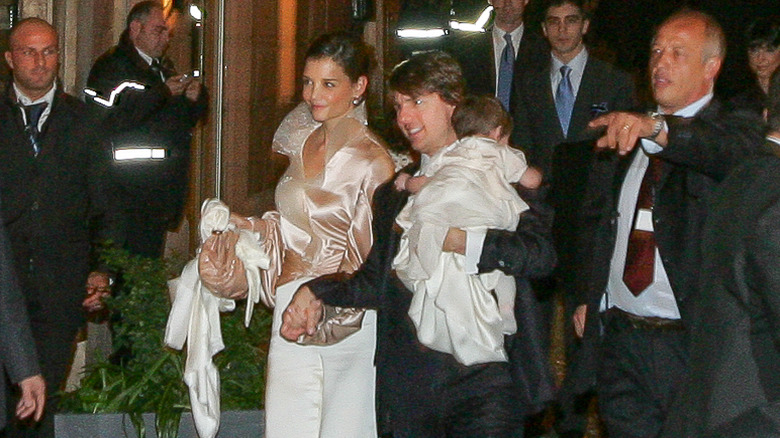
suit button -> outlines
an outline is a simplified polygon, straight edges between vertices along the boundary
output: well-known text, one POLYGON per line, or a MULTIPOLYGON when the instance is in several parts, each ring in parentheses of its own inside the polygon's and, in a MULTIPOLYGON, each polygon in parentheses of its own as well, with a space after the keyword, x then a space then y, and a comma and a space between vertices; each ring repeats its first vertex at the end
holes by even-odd
POLYGON ((502 260, 500 260, 499 259, 498 264, 500 267, 505 267, 506 263, 502 260))
POLYGON ((36 200, 31 206, 31 210, 33 211, 37 211, 39 208, 39 204, 36 200))

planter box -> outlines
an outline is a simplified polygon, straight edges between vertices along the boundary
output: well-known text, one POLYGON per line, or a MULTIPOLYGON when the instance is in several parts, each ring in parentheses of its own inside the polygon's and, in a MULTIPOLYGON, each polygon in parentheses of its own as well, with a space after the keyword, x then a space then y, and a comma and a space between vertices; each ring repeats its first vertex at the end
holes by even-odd
MULTIPOLYGON (((56 414, 55 419, 55 438, 112 438, 123 437, 138 438, 130 418, 125 414, 56 414)), ((263 411, 258 410, 254 411, 232 411, 222 412, 219 432, 216 438, 255 438, 262 437, 264 433, 264 422, 263 411)), ((191 413, 187 412, 182 415, 179 430, 179 438, 199 438, 196 432, 191 413)), ((156 438, 154 423, 154 414, 148 413, 143 416, 146 427, 146 438, 156 438)))

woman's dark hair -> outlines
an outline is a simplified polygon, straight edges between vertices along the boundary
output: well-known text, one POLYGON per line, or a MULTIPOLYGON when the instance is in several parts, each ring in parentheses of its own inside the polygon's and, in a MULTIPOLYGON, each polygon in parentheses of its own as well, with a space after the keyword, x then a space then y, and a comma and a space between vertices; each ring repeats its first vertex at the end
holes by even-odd
POLYGON ((415 54, 407 60, 400 63, 393 70, 388 81, 390 91, 414 97, 429 93, 438 93, 441 98, 450 105, 457 105, 463 97, 465 85, 460 66, 453 57, 443 51, 428 51, 415 54))
POLYGON ((360 76, 368 76, 371 68, 371 58, 370 51, 367 45, 358 38, 345 32, 336 32, 322 35, 315 39, 310 45, 305 56, 305 60, 329 58, 342 67, 344 71, 352 82, 356 82, 360 76))
POLYGON ((760 17, 751 22, 746 31, 746 39, 748 51, 764 47, 772 49, 780 47, 780 17, 760 17))

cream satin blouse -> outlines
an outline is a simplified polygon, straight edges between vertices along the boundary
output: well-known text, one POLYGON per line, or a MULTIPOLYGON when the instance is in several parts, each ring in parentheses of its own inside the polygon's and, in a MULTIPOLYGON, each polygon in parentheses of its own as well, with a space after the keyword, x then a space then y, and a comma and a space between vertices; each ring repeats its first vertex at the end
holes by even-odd
POLYGON ((303 146, 307 138, 320 124, 312 119, 308 108, 303 102, 286 116, 274 136, 273 150, 289 157, 290 165, 277 185, 275 196, 277 210, 265 213, 261 224, 262 244, 271 256, 271 267, 264 272, 264 303, 273 307, 276 287, 280 277, 287 281, 302 277, 313 277, 338 272, 351 272, 359 268, 373 243, 371 202, 375 188, 391 178, 394 172, 393 162, 379 138, 368 129, 364 104, 359 105, 339 122, 326 144, 326 163, 321 173, 312 177, 305 177, 302 156, 303 146))

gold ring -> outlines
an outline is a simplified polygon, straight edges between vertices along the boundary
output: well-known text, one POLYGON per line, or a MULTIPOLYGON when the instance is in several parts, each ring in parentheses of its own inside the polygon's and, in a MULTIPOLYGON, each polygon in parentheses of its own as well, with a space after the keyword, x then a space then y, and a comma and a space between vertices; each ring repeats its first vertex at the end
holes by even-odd
POLYGON ((622 130, 628 130, 630 129, 630 125, 629 124, 625 124, 621 129, 622 130))

